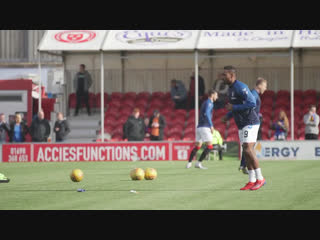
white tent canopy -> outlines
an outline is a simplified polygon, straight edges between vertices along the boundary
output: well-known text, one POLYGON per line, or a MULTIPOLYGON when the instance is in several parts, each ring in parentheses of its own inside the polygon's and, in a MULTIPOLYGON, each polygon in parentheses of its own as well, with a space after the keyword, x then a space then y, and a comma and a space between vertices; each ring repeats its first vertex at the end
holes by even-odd
POLYGON ((281 48, 288 49, 290 48, 292 39, 293 31, 291 30, 202 30, 200 38, 197 49, 202 49, 206 50, 213 49, 230 49, 234 50, 241 49, 277 49, 281 48))
POLYGON ((320 46, 320 30, 296 30, 292 46, 294 48, 319 48, 320 46))
POLYGON ((152 51, 163 50, 161 51, 178 50, 193 50, 196 48, 197 40, 199 34, 199 30, 112 30, 109 34, 103 46, 103 51, 130 51, 134 50, 143 51, 147 50, 152 51))
POLYGON ((320 47, 320 30, 110 30, 47 30, 38 46, 38 51, 72 51, 76 52, 81 51, 135 51, 165 51, 176 50, 174 51, 201 49, 201 50, 222 49, 238 50, 241 49, 282 49, 297 48, 320 47))
POLYGON ((106 30, 47 30, 39 44, 38 51, 74 51, 76 52, 81 51, 97 51, 101 50, 103 44, 108 31, 106 30))

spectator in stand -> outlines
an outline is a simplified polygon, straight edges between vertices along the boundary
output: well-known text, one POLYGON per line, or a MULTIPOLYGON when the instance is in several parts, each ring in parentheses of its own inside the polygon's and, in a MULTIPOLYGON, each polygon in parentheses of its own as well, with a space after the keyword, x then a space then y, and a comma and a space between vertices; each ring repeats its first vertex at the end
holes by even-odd
POLYGON ((140 115, 140 110, 137 108, 136 107, 133 111, 132 115, 130 116, 124 125, 123 130, 124 130, 123 137, 123 138, 128 140, 129 141, 142 141, 144 140, 145 132, 145 128, 144 121, 139 117, 140 115))
POLYGON ((286 140, 289 130, 289 122, 286 114, 282 109, 279 113, 279 116, 278 121, 273 124, 271 128, 274 130, 275 130, 275 140, 286 140))
POLYGON ((315 105, 311 105, 307 114, 305 114, 303 119, 305 124, 305 140, 317 140, 319 135, 319 116, 316 112, 316 107, 315 105))
POLYGON ((44 113, 42 110, 38 112, 38 117, 32 121, 32 123, 30 127, 30 133, 32 138, 32 142, 47 142, 51 132, 50 125, 48 120, 44 118, 44 113))
POLYGON ((27 126, 22 120, 21 114, 16 114, 15 117, 15 121, 10 124, 10 128, 9 135, 10 142, 25 142, 25 137, 29 130, 27 126))
POLYGON ((155 110, 153 114, 150 119, 149 124, 149 128, 151 128, 151 134, 150 139, 153 141, 162 141, 164 137, 164 129, 166 125, 164 117, 162 116, 158 110, 155 110))
POLYGON ((174 79, 172 80, 171 81, 171 97, 172 99, 175 103, 175 108, 178 109, 185 109, 186 102, 187 96, 187 92, 185 87, 182 81, 174 79))
POLYGON ((217 91, 219 95, 219 99, 215 102, 215 108, 217 109, 224 108, 226 103, 228 99, 228 92, 229 86, 227 85, 223 79, 223 74, 221 73, 219 73, 216 80, 213 85, 213 89, 217 91))
POLYGON ((10 130, 10 126, 9 125, 6 121, 5 119, 5 115, 6 114, 2 113, 0 115, 0 144, 5 143, 7 139, 7 134, 9 135, 10 130))
POLYGON ((71 130, 70 129, 68 122, 64 117, 62 112, 58 112, 60 113, 57 113, 57 121, 55 123, 54 127, 54 131, 56 134, 56 142, 63 142, 68 134, 69 134, 71 130))
POLYGON ((150 122, 148 117, 147 116, 144 120, 145 128, 145 136, 146 138, 150 138, 151 134, 150 136, 151 132, 151 128, 149 126, 149 122, 150 122))
MULTIPOLYGON (((192 76, 190 77, 190 81, 188 97, 188 103, 189 109, 194 109, 195 107, 195 72, 192 72, 192 76)), ((198 90, 199 102, 199 106, 201 106, 203 99, 204 101, 205 89, 205 83, 203 78, 199 73, 198 77, 198 90)), ((199 66, 199 71, 200 73, 201 68, 199 66)))
POLYGON ((74 80, 74 86, 76 93, 77 101, 76 105, 75 116, 77 116, 79 111, 79 108, 81 108, 82 100, 84 100, 85 105, 86 103, 87 111, 89 116, 91 115, 89 101, 89 88, 90 88, 92 84, 92 80, 91 76, 88 71, 85 70, 85 65, 81 63, 80 67, 80 71, 75 75, 74 80))

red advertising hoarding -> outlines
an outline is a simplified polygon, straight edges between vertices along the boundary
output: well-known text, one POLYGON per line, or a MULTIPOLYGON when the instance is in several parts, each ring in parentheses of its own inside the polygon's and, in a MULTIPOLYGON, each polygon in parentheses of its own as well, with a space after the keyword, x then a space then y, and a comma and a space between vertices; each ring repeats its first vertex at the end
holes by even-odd
POLYGON ((153 161, 164 161, 169 160, 169 143, 103 143, 99 144, 94 143, 90 144, 33 144, 34 148, 34 162, 63 162, 86 161, 133 161, 140 160, 144 161, 148 160, 153 161))
POLYGON ((3 144, 2 147, 2 162, 30 162, 32 161, 31 154, 31 144, 3 144))
POLYGON ((189 158, 191 152, 195 145, 194 142, 182 142, 176 143, 178 142, 173 142, 172 145, 172 160, 174 160, 187 161, 189 158))

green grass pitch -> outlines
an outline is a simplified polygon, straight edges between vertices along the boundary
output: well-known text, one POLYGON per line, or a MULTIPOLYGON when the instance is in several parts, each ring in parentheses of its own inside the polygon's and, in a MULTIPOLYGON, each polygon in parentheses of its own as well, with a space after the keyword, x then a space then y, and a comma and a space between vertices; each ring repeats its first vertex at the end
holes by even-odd
POLYGON ((239 161, 232 158, 226 158, 222 161, 217 160, 205 161, 203 165, 210 169, 204 170, 193 168, 185 169, 186 162, 177 161, 159 162, 89 162, 67 163, 0 163, 0 171, 12 180, 8 183, 0 183, 0 210, 7 210, 301 210, 320 210, 320 161, 261 161, 260 166, 268 184, 256 191, 240 191, 249 178, 238 170, 239 161), (144 168, 151 167, 156 168, 158 172, 158 178, 152 181, 132 181, 129 175, 134 166, 144 168), (72 182, 68 176, 73 168, 81 168, 84 173, 84 180, 79 183, 72 182), (84 188, 87 192, 77 192, 77 188, 84 188), (138 194, 129 192, 134 189, 138 194))

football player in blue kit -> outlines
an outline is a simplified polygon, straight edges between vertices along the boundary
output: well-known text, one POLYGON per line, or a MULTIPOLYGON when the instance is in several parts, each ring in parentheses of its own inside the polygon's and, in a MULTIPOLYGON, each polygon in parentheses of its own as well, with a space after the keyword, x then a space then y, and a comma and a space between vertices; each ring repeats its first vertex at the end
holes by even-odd
POLYGON ((255 109, 256 105, 256 101, 254 97, 249 89, 247 85, 237 80, 236 75, 236 71, 235 67, 231 66, 225 66, 223 76, 225 83, 229 85, 228 96, 229 102, 225 107, 230 111, 227 115, 227 119, 233 117, 239 130, 239 134, 240 144, 242 145, 243 153, 245 157, 248 170, 249 182, 242 188, 239 190, 256 190, 262 187, 266 182, 262 175, 258 160, 255 153, 254 146, 256 142, 260 123, 259 117, 255 109))
MULTIPOLYGON (((258 116, 260 116, 260 112, 261 104, 261 100, 259 95, 263 95, 263 94, 267 89, 267 80, 263 78, 259 77, 256 82, 256 85, 251 91, 252 94, 256 100, 256 106, 255 110, 258 116)), ((242 156, 240 165, 239 170, 243 172, 244 174, 248 174, 248 171, 246 166, 245 157, 243 153, 242 156)), ((262 124, 260 121, 260 126, 262 124)), ((259 117, 260 120, 262 119, 259 117)))
POLYGON ((202 153, 199 159, 195 165, 196 168, 204 169, 208 169, 206 167, 202 166, 202 162, 213 148, 212 141, 213 137, 213 133, 214 127, 212 121, 212 115, 214 106, 214 102, 218 99, 218 92, 212 89, 208 91, 208 98, 201 106, 200 110, 199 121, 196 132, 196 145, 190 154, 188 163, 186 167, 186 168, 190 168, 192 165, 192 161, 196 154, 201 148, 202 144, 205 143, 206 147, 202 153))

